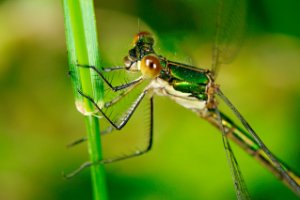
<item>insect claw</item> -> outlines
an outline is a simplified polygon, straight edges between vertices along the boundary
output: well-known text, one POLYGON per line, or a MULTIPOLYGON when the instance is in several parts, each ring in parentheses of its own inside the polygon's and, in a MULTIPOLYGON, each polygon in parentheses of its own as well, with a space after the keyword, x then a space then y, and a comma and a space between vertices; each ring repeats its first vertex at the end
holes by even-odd
POLYGON ((70 173, 66 174, 63 172, 62 173, 63 178, 68 179, 69 179, 77 175, 78 174, 84 169, 91 166, 93 163, 89 162, 86 162, 84 163, 78 168, 77 169, 70 173))
POLYGON ((67 148, 70 148, 79 144, 87 140, 87 138, 85 137, 82 138, 77 140, 72 142, 72 143, 66 145, 67 148))

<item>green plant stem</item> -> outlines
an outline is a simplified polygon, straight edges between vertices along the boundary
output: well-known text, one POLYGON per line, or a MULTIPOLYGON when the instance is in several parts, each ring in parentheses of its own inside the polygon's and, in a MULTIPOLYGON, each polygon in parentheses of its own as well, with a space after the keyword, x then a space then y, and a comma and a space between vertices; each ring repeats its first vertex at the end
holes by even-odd
MULTIPOLYGON (((92 104, 86 99, 79 95, 77 91, 79 89, 84 93, 92 97, 97 101, 101 100, 101 96, 103 95, 103 88, 101 82, 93 78, 94 72, 87 68, 81 68, 76 65, 79 64, 83 64, 92 66, 99 66, 100 61, 99 54, 96 28, 95 21, 93 1, 91 0, 63 0, 65 18, 66 36, 70 69, 75 98, 77 109, 85 115, 85 122, 87 127, 88 145, 88 150, 91 162, 94 163, 102 159, 101 143, 99 123, 98 119, 91 115, 94 109, 92 104)), ((93 190, 95 200, 107 199, 107 193, 106 189, 104 168, 102 164, 91 165, 91 171, 93 190)))
MULTIPOLYGON (((98 161, 102 159, 101 150, 101 145, 100 134, 98 119, 94 117, 90 116, 86 116, 85 118, 85 122, 87 126, 89 152, 91 160, 94 162, 98 161)), ((94 198, 95 200, 106 199, 107 199, 107 194, 106 189, 104 167, 101 163, 97 165, 93 165, 91 166, 92 186, 93 184, 94 198)))

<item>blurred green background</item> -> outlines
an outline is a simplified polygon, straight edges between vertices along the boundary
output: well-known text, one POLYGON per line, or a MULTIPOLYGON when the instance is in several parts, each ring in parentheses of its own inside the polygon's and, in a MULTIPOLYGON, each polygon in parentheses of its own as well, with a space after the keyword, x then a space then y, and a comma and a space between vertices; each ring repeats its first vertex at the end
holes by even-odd
MULTIPOLYGON (((0 199, 14 200, 49 199, 92 199, 91 184, 88 169, 70 180, 64 180, 61 176, 62 171, 71 171, 88 159, 86 143, 68 150, 65 145, 85 134, 85 126, 83 118, 75 109, 70 79, 67 75, 68 69, 64 30, 62 5, 61 1, 15 0, 1 0, 0 5, 0 187, 0 199)), ((242 49, 233 63, 222 67, 217 81, 223 90, 254 128, 272 152, 294 169, 300 173, 300 126, 299 122, 300 112, 300 66, 300 35, 299 14, 300 2, 296 0, 281 1, 277 0, 255 1, 249 2, 247 22, 248 27, 242 49)), ((220 135, 217 130, 205 121, 166 98, 158 97, 155 101, 154 147, 152 151, 143 156, 105 166, 107 174, 107 182, 110 199, 235 199, 233 186, 220 135)), ((149 1, 129 0, 115 1, 95 1, 99 32, 99 40, 103 62, 112 65, 120 65, 129 48, 134 34, 140 30, 148 30, 154 33, 158 41, 156 46, 157 52, 171 59, 199 66, 211 66, 211 49, 216 17, 216 2, 205 0, 157 0, 149 1)), ((297 199, 294 194, 270 173, 240 149, 233 145, 252 199, 297 199)), ((145 123, 138 120, 132 123, 145 123)))

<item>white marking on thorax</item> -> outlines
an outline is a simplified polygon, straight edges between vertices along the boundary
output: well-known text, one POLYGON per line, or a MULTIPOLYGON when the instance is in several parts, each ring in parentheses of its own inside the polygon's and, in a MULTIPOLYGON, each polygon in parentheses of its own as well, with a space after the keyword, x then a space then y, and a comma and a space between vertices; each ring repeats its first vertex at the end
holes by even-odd
POLYGON ((169 97, 177 103, 184 107, 193 111, 198 112, 206 108, 206 101, 202 101, 194 97, 190 97, 191 93, 184 93, 176 90, 164 80, 157 78, 156 78, 149 84, 148 88, 152 90, 154 94, 156 94, 162 96, 167 96, 169 97))

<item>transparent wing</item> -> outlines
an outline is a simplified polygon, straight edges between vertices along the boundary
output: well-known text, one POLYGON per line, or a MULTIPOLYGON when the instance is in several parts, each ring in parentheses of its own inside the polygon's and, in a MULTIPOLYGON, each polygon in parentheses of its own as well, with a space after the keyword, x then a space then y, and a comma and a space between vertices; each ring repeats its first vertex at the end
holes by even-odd
POLYGON ((255 132, 249 124, 245 119, 240 113, 226 96, 222 93, 220 89, 218 89, 216 93, 218 94, 218 95, 227 105, 233 112, 241 122, 245 128, 248 132, 253 138, 262 150, 270 160, 273 164, 277 172, 278 171, 280 175, 280 176, 287 185, 299 196, 300 196, 300 186, 297 182, 286 170, 282 165, 279 160, 275 157, 265 145, 258 135, 255 132))
MULTIPOLYGON (((87 98, 95 107, 96 112, 93 114, 100 119, 103 119, 101 123, 101 127, 103 130, 98 134, 101 134, 102 151, 104 155, 103 159, 95 163, 89 162, 85 162, 78 168, 72 172, 67 174, 64 174, 65 178, 70 178, 81 172, 84 169, 92 165, 100 163, 109 163, 141 155, 149 151, 152 147, 153 125, 153 99, 146 88, 149 82, 145 81, 140 81, 136 84, 130 85, 124 89, 112 93, 114 94, 111 100, 107 100, 107 102, 101 102, 100 105, 91 97, 84 93, 78 88, 78 92, 83 98, 87 98), (148 124, 148 129, 144 129, 148 124), (142 107, 144 109, 137 109, 142 107)), ((86 140, 85 137, 70 144, 69 146, 73 146, 86 140)), ((111 83, 105 78, 106 85, 111 85, 111 83)), ((111 92, 111 86, 106 91, 111 92)), ((101 74, 98 74, 102 77, 105 77, 101 74)))
MULTIPOLYGON (((149 83, 149 80, 143 80, 142 82, 122 90, 116 92, 111 90, 107 85, 104 85, 104 97, 102 105, 98 105, 114 124, 127 123, 121 130, 116 130, 112 126, 100 113, 95 113, 100 117, 101 131, 105 133, 107 129, 109 134, 103 134, 101 139, 103 151, 103 159, 109 162, 112 160, 117 160, 124 157, 133 155, 137 152, 141 152, 148 148, 150 138, 151 126, 151 113, 150 96, 146 94, 134 111, 133 108, 137 101, 149 83), (133 113, 128 122, 123 121, 132 110, 133 113)), ((105 74, 104 75, 113 86, 125 84, 137 79, 141 74, 137 72, 129 72, 125 70, 116 70, 105 74)))
POLYGON ((229 165, 233 180, 234 184, 235 191, 236 193, 237 199, 241 200, 245 200, 250 199, 249 194, 238 164, 235 156, 232 149, 228 139, 226 136, 225 130, 223 125, 221 115, 218 109, 215 110, 219 124, 220 131, 222 132, 222 138, 224 147, 226 154, 227 160, 229 165))
POLYGON ((215 40, 212 53, 212 72, 215 78, 221 64, 229 63, 234 59, 238 52, 241 46, 244 36, 246 28, 246 8, 247 0, 220 0, 218 13, 216 25, 216 31, 215 40))

